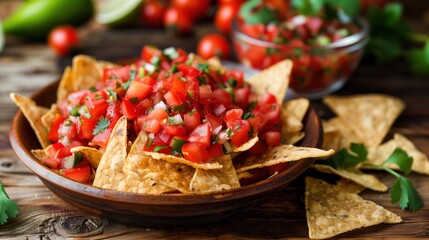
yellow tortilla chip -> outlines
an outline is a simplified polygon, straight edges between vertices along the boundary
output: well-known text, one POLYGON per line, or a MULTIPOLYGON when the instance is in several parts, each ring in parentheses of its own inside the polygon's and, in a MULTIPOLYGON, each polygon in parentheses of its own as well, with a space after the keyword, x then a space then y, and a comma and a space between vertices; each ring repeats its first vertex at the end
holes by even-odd
POLYGON ((103 154, 103 152, 95 148, 83 146, 79 146, 71 149, 71 153, 75 153, 79 152, 83 154, 84 158, 88 160, 91 165, 96 168, 97 168, 99 164, 103 154))
POLYGON ((68 66, 69 67, 66 67, 62 77, 59 84, 57 91, 57 104, 59 104, 64 100, 68 97, 67 96, 75 90, 74 85, 74 78, 72 68, 68 66))
POLYGON ((305 133, 303 132, 297 131, 299 132, 292 132, 282 133, 281 136, 281 143, 284 144, 289 144, 293 145, 295 144, 301 140, 305 137, 305 133))
POLYGON ((195 173, 190 183, 190 187, 191 191, 198 192, 202 193, 207 192, 217 191, 240 187, 239 179, 238 178, 230 155, 225 155, 217 160, 222 164, 223 168, 218 170, 210 170, 196 169, 195 173))
POLYGON ((36 105, 34 101, 29 98, 19 95, 15 93, 10 93, 10 97, 14 102, 20 109, 30 124, 36 135, 43 149, 50 145, 50 142, 48 138, 48 132, 42 122, 42 116, 48 112, 47 108, 36 105))
POLYGON ((215 56, 210 58, 207 61, 208 65, 209 63, 210 68, 214 70, 219 71, 222 73, 223 73, 227 71, 227 68, 223 67, 221 62, 219 58, 215 56))
POLYGON ((281 111, 290 115, 294 116, 298 121, 302 122, 307 111, 310 105, 310 101, 306 98, 299 98, 297 99, 292 99, 285 102, 281 105, 281 111))
POLYGON ((282 121, 281 134, 281 142, 284 144, 294 144, 302 139, 306 134, 300 131, 303 129, 303 125, 302 121, 308 109, 309 105, 309 100, 304 98, 298 98, 300 99, 295 99, 284 102, 281 106, 281 117, 282 121))
POLYGON ((235 152, 242 152, 248 150, 256 144, 259 140, 258 136, 255 136, 255 137, 251 139, 247 142, 238 147, 234 146, 232 146, 232 151, 235 152))
POLYGON ((322 158, 330 156, 335 152, 332 150, 327 151, 315 148, 301 147, 290 145, 281 145, 270 149, 266 153, 261 156, 252 156, 247 158, 242 162, 241 162, 236 165, 236 169, 237 173, 238 173, 252 169, 275 165, 281 163, 296 161, 304 159, 313 158, 322 158))
POLYGON ((307 222, 309 230, 309 237, 312 239, 323 239, 330 238, 342 233, 365 227, 376 225, 382 223, 399 223, 402 221, 401 217, 395 214, 371 201, 362 198, 356 194, 340 191, 335 185, 331 185, 321 180, 308 177, 305 179, 306 183, 305 197, 306 213, 307 222))
POLYGON ((281 105, 286 94, 289 83, 289 79, 292 67, 292 62, 289 60, 284 60, 279 62, 249 78, 245 80, 252 85, 252 90, 254 90, 257 95, 262 96, 267 92, 269 92, 276 96, 277 100, 281 105))
POLYGON ((114 127, 105 151, 101 159, 95 175, 95 177, 93 185, 100 188, 116 190, 126 192, 152 194, 161 194, 167 192, 173 191, 172 189, 162 185, 150 179, 140 180, 125 174, 122 170, 127 154, 127 120, 125 117, 121 117, 114 127))
POLYGON ((348 148, 350 145, 350 143, 364 143, 364 140, 360 139, 354 132, 343 120, 338 117, 335 117, 323 122, 324 133, 325 132, 338 131, 339 136, 337 148, 332 148, 336 151, 343 148, 348 148))
POLYGON ((36 158, 41 161, 44 158, 48 157, 48 156, 45 151, 44 149, 32 149, 31 152, 35 158, 36 156, 36 158))
POLYGON ((336 151, 340 150, 341 148, 340 146, 341 136, 339 131, 335 129, 336 130, 330 131, 326 131, 324 130, 323 144, 322 149, 333 149, 336 151))
POLYGON ((253 176, 250 172, 246 171, 241 172, 237 173, 238 180, 239 179, 251 178, 253 176))
POLYGON ((349 180, 361 185, 372 190, 382 192, 386 192, 389 188, 385 185, 378 179, 373 175, 369 174, 365 174, 361 172, 356 169, 335 169, 330 166, 326 165, 318 164, 314 164, 313 167, 314 168, 319 171, 324 173, 331 174, 335 174, 349 180))
POLYGON ((198 163, 192 162, 184 158, 174 156, 155 152, 145 152, 144 151, 145 155, 149 156, 154 159, 159 160, 163 160, 172 163, 178 163, 190 166, 197 169, 206 169, 204 170, 221 169, 222 165, 217 162, 215 158, 210 159, 205 163, 198 163))
POLYGON ((352 193, 358 194, 364 190, 365 188, 365 187, 350 180, 343 178, 341 178, 341 179, 337 181, 336 185, 339 191, 347 192, 352 193))
POLYGON ((395 97, 379 94, 364 94, 366 95, 342 96, 328 96, 323 99, 324 103, 330 107, 354 132, 366 144, 370 146, 378 146, 382 141, 396 119, 406 106, 403 101, 395 97))
POLYGON ((91 57, 83 55, 78 55, 73 58, 72 74, 71 78, 73 82, 73 90, 75 91, 77 90, 88 89, 93 86, 100 81, 103 73, 103 68, 108 68, 116 67, 120 66, 109 62, 102 61, 98 61, 91 57))
POLYGON ((58 109, 56 104, 52 104, 51 107, 47 113, 42 116, 41 120, 43 124, 46 129, 50 129, 51 126, 54 120, 57 113, 58 113, 58 109))
MULTIPOLYGON (((429 175, 429 163, 428 156, 417 149, 415 145, 403 135, 396 133, 393 139, 381 145, 374 150, 369 150, 368 161, 371 163, 376 164, 380 164, 386 160, 387 160, 394 150, 399 147, 406 151, 408 155, 412 157, 413 159, 411 170, 418 173, 423 174, 429 175)), ((399 169, 396 164, 387 164, 386 166, 393 169, 399 169)))
POLYGON ((148 179, 159 183, 172 189, 185 193, 191 192, 190 187, 190 183, 195 172, 195 168, 179 163, 173 163, 160 159, 154 159, 143 150, 143 146, 146 144, 147 136, 142 130, 132 146, 125 163, 123 170, 128 176, 145 181, 148 179))

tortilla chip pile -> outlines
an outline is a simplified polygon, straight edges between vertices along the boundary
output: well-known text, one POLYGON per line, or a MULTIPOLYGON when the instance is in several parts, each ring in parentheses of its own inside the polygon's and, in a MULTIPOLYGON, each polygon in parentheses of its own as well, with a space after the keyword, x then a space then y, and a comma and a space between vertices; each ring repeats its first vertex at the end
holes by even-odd
MULTIPOLYGON (((104 152, 91 146, 83 146, 72 148, 71 153, 80 153, 86 158, 93 168, 94 176, 93 186, 101 188, 133 193, 152 194, 160 194, 172 192, 189 193, 204 193, 229 189, 240 187, 240 178, 252 177, 252 170, 263 168, 281 163, 292 162, 310 158, 321 158, 331 156, 335 151, 292 146, 304 137, 303 126, 302 122, 309 106, 309 100, 301 98, 282 103, 282 145, 271 149, 260 157, 248 157, 235 164, 232 158, 251 148, 259 140, 257 136, 239 147, 233 147, 233 154, 211 159, 204 163, 195 163, 179 157, 153 152, 147 152, 143 150, 148 137, 142 130, 134 142, 130 143, 127 137, 127 120, 124 116, 119 120, 113 129, 106 148, 104 152)), ((86 56, 76 56, 73 61, 73 66, 66 68, 57 92, 57 102, 50 109, 38 106, 30 99, 12 93, 11 98, 21 109, 35 131, 43 149, 32 150, 33 155, 40 160, 47 156, 51 146, 47 134, 55 115, 58 111, 57 105, 75 91, 89 88, 97 83, 101 79, 103 68, 108 67, 116 67, 116 65, 108 62, 101 62, 86 56)), ((281 103, 284 99, 288 85, 288 80, 292 65, 290 61, 285 60, 247 80, 259 95, 268 91, 274 94, 281 103)), ((218 59, 211 59, 207 62, 211 68, 221 71, 226 71, 218 59)), ((191 54, 190 57, 202 61, 198 56, 191 54)))
MULTIPOLYGON (((343 148, 349 148, 350 143, 363 143, 368 150, 368 162, 376 164, 383 163, 397 147, 402 147, 413 159, 412 170, 419 173, 429 175, 429 161, 427 156, 418 150, 412 142, 397 132, 392 139, 382 143, 394 122, 406 106, 402 101, 394 97, 378 94, 368 94, 366 95, 342 96, 330 96, 323 98, 324 103, 338 116, 324 121, 324 142, 323 149, 333 149, 337 151, 343 148)), ((364 169, 364 165, 349 169, 335 169, 328 165, 314 164, 315 169, 323 173, 339 175, 341 179, 334 185, 318 180, 310 178, 306 179, 306 189, 305 198, 308 224, 310 238, 319 239, 328 238, 358 228, 370 226, 381 223, 401 223, 401 218, 379 206, 358 196, 360 192, 366 188, 376 191, 385 192, 389 189, 378 179, 374 175, 362 173, 358 168, 364 169)), ((397 165, 386 165, 390 168, 398 169, 397 165)))

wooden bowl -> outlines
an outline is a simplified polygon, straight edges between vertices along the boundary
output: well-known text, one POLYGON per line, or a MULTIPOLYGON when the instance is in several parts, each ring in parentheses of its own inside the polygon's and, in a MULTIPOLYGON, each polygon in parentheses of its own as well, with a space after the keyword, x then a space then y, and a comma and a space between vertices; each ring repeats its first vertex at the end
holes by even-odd
MULTIPOLYGON (((314 161, 311 159, 294 162, 283 172, 270 178, 240 188, 205 194, 181 194, 177 193, 158 195, 149 195, 128 193, 102 189, 79 183, 68 179, 52 171, 43 165, 31 154, 31 150, 40 148, 37 138, 21 111, 18 111, 13 120, 10 132, 10 141, 13 148, 22 162, 35 173, 48 188, 56 195, 72 205, 98 216, 105 217, 118 222, 151 227, 168 227, 191 226, 207 223, 223 219, 233 213, 248 207, 254 206, 271 197, 279 191, 283 189, 299 175, 303 173, 314 161)), ((320 120, 314 109, 310 107, 303 121, 305 134, 305 138, 298 145, 312 147, 320 147, 322 143, 322 129, 320 120)), ((56 90, 60 81, 56 81, 34 93, 32 98, 40 105, 49 107, 56 99, 56 90)), ((288 91, 288 97, 293 97, 293 93, 288 91)))

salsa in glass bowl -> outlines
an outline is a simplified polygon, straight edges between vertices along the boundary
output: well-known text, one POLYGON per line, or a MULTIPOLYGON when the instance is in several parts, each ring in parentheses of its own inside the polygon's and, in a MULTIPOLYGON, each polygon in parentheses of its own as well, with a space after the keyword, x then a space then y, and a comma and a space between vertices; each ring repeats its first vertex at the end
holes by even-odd
MULTIPOLYGON (((290 11, 280 17, 277 11, 272 13, 270 19, 263 19, 263 23, 254 22, 254 18, 248 21, 241 13, 233 23, 233 44, 237 58, 244 65, 258 69, 264 69, 284 59, 291 59, 294 65, 291 76, 290 85, 295 91, 311 99, 316 99, 338 90, 343 86, 357 66, 362 56, 365 46, 368 41, 368 24, 361 18, 352 19, 346 18, 327 18, 323 16, 306 16, 290 11)), ((269 9, 269 4, 252 11, 256 13, 262 9, 269 9)))

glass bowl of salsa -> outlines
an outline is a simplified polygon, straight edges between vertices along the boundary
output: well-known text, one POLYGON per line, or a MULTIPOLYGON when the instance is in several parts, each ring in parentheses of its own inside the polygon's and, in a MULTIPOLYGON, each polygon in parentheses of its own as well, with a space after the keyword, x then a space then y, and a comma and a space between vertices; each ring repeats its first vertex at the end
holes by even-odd
POLYGON ((291 59, 294 63, 290 81, 290 87, 300 94, 312 99, 317 99, 340 89, 346 82, 359 63, 368 40, 368 26, 365 20, 361 18, 353 21, 342 21, 338 19, 327 20, 316 16, 295 15, 286 17, 286 19, 265 24, 252 24, 239 17, 233 22, 233 43, 237 59, 246 66, 258 69, 264 69, 284 59, 291 59))

